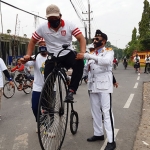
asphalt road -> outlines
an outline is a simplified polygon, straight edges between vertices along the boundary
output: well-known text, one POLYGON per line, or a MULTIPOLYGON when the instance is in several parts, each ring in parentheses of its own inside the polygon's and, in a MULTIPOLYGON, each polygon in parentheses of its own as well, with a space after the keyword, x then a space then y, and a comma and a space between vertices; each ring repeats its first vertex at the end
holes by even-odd
MULTIPOLYGON (((115 121, 115 132, 116 136, 117 150, 132 150, 133 145, 138 127, 141 115, 142 104, 142 100, 143 82, 149 81, 150 74, 141 73, 140 77, 137 75, 132 67, 128 67, 127 70, 124 70, 123 65, 120 63, 118 68, 113 71, 116 78, 119 83, 119 87, 116 89, 114 89, 114 93, 112 94, 113 100, 113 109, 115 121)), ((30 102, 31 94, 27 95, 22 92, 17 91, 14 96, 10 99, 2 98, 2 108, 1 112, 2 116, 2 120, 0 122, 0 150, 41 150, 38 139, 37 133, 35 132, 36 126, 35 120, 31 110, 31 106, 30 102)), ((93 135, 92 118, 90 110, 90 105, 88 96, 87 91, 87 86, 84 82, 79 88, 76 95, 74 96, 77 103, 74 104, 75 109, 79 115, 79 126, 78 131, 76 135, 72 135, 69 128, 69 122, 64 144, 63 142, 62 150, 103 150, 107 141, 107 139, 103 142, 96 142, 90 143, 86 141, 87 138, 93 135)))

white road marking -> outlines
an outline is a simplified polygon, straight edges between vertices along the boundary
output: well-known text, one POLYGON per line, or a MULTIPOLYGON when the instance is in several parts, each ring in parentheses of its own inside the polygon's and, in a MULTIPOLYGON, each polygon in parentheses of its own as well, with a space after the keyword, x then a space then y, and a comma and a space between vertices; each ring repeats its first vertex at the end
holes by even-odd
MULTIPOLYGON (((107 137, 103 145, 100 149, 100 150, 104 150, 106 146, 108 141, 107 142, 107 137)), ((116 138, 118 131, 119 133, 119 129, 115 129, 114 132, 115 135, 114 135, 116 138)))
POLYGON ((134 86, 134 88, 137 88, 138 86, 138 82, 136 82, 134 86))
POLYGON ((140 76, 138 76, 137 79, 138 81, 140 78, 140 76))
POLYGON ((130 94, 130 95, 126 103, 123 108, 129 108, 130 105, 134 96, 134 94, 130 94))

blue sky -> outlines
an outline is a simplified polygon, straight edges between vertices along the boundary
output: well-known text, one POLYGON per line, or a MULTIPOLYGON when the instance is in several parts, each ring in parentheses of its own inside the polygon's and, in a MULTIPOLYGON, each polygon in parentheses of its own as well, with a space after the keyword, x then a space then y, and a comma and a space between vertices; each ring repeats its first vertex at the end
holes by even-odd
MULTIPOLYGON (((93 37, 95 33, 96 29, 101 29, 100 30, 108 35, 108 40, 114 45, 120 48, 124 48, 131 39, 132 31, 135 26, 138 30, 138 24, 141 19, 142 14, 143 10, 143 0, 128 0, 124 1, 120 0, 90 0, 92 14, 91 12, 91 18, 94 18, 91 22, 91 37, 93 37)), ((78 25, 84 35, 84 25, 77 16, 69 0, 53 0, 49 1, 43 0, 44 1, 38 0, 12 0, 14 1, 7 0, 3 0, 6 2, 25 10, 43 17, 45 17, 46 11, 46 7, 51 4, 57 5, 60 9, 62 14, 62 18, 70 20, 78 25)), ((21 11, 15 9, 5 4, 1 3, 1 7, 3 27, 3 33, 7 33, 7 29, 11 29, 11 34, 15 34, 15 29, 16 29, 16 34, 23 37, 23 34, 27 34, 28 38, 30 38, 35 29, 35 25, 34 16, 25 13, 21 11), (17 27, 15 28, 16 18, 17 13, 18 15, 18 20, 17 27)), ((83 19, 89 18, 86 14, 82 14, 81 8, 84 12, 88 10, 88 0, 72 0, 72 1, 82 15, 83 19)), ((37 21, 37 25, 41 23, 46 20, 40 19, 37 21)), ((2 32, 2 28, 0 23, 0 33, 2 32)))

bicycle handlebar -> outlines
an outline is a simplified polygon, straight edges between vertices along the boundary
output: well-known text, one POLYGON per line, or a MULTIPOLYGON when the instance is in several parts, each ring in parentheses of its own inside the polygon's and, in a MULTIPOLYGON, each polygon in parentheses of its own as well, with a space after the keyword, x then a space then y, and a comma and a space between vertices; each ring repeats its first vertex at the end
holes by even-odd
POLYGON ((66 50, 71 51, 76 55, 75 51, 74 51, 70 49, 68 49, 68 46, 70 46, 70 44, 63 44, 62 47, 63 49, 59 51, 59 52, 56 57, 57 58, 58 58, 61 52, 66 50))
MULTIPOLYGON (((76 55, 75 51, 74 51, 70 49, 68 49, 68 46, 71 46, 68 44, 63 44, 62 47, 63 49, 59 51, 56 57, 57 59, 62 52, 63 51, 67 50, 70 51, 71 51, 76 55)), ((47 50, 43 51, 45 50, 41 51, 35 54, 34 57, 31 56, 29 61, 33 61, 36 60, 37 55, 42 52, 47 52, 47 50)), ((54 53, 49 53, 48 51, 48 58, 50 55, 51 59, 54 55, 54 53)), ((49 59, 50 59, 50 58, 49 57, 49 59)))

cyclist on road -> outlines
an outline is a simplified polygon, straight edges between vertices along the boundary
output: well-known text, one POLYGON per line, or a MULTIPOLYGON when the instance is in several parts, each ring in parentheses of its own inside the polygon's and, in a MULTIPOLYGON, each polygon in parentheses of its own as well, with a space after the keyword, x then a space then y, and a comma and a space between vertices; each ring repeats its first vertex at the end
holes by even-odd
MULTIPOLYGON (((18 71, 18 72, 23 72, 24 70, 24 63, 23 65, 20 59, 21 58, 18 58, 17 60, 17 64, 13 69, 12 67, 11 72, 18 71)), ((18 80, 19 82, 18 90, 21 91, 22 89, 22 80, 18 80)), ((18 74, 18 78, 20 78, 21 75, 22 77, 22 74, 20 74, 22 73, 18 74)))
MULTIPOLYGON (((47 54, 49 53, 45 52, 40 52, 42 53, 38 54, 35 61, 27 61, 29 62, 25 63, 25 66, 33 66, 34 68, 34 76, 33 89, 31 101, 32 103, 32 110, 35 117, 36 123, 37 121, 38 106, 41 92, 44 82, 44 72, 45 62, 47 58, 47 54)), ((44 40, 42 38, 38 43, 39 49, 40 51, 40 47, 45 47, 46 49, 46 45, 44 40)), ((37 128, 36 131, 37 133, 37 128)))
POLYGON ((116 57, 114 57, 113 63, 115 63, 118 67, 118 61, 116 57))
MULTIPOLYGON (((0 111, 1 109, 1 100, 3 93, 3 77, 2 72, 3 72, 5 76, 8 80, 10 85, 13 87, 14 87, 14 83, 12 82, 12 78, 11 78, 6 66, 3 60, 3 59, 0 58, 0 111)), ((1 119, 1 111, 0 113, 0 121, 1 119)))
MULTIPOLYGON (((62 50, 62 46, 63 44, 67 44, 71 45, 67 48, 73 50, 72 45, 72 36, 73 36, 79 41, 80 47, 80 51, 81 53, 85 53, 86 47, 86 42, 84 37, 82 33, 78 27, 73 22, 64 20, 63 21, 62 16, 60 10, 56 5, 50 4, 46 9, 46 13, 47 21, 40 25, 34 33, 29 43, 26 55, 24 56, 24 60, 23 58, 21 62, 29 60, 31 55, 38 40, 42 38, 45 40, 48 52, 53 53, 54 53, 54 57, 50 60, 46 60, 44 74, 45 79, 46 79, 50 72, 53 70, 54 66, 54 62, 57 55, 60 50, 62 50)), ((71 81, 70 86, 69 84, 69 89, 68 93, 66 97, 66 101, 70 102, 74 99, 73 96, 74 92, 76 92, 78 88, 83 72, 83 69, 84 65, 83 60, 76 60, 75 57, 76 57, 74 53, 69 51, 63 51, 58 59, 58 60, 64 67, 69 68, 67 69, 72 68, 73 70, 71 81)))
POLYGON ((123 59, 123 65, 125 66, 126 65, 127 67, 128 62, 127 57, 126 59, 126 55, 123 59))

